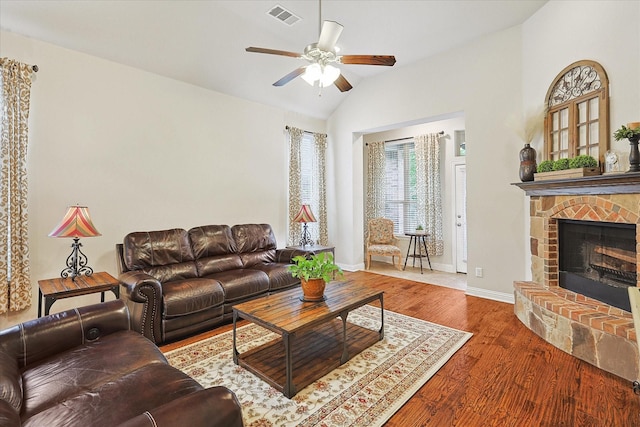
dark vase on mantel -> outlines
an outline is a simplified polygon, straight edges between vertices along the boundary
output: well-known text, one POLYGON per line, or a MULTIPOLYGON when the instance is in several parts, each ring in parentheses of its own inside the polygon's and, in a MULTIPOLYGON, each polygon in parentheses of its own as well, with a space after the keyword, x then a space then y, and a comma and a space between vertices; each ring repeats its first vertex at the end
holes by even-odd
POLYGON ((628 172, 640 172, 640 152, 638 147, 640 138, 639 134, 634 136, 629 137, 630 145, 631 149, 630 150, 629 161, 630 167, 628 172))
POLYGON ((519 158, 520 156, 520 163, 519 176, 521 181, 523 182, 534 181, 534 174, 537 168, 536 157, 536 150, 527 142, 524 147, 520 151, 519 158))

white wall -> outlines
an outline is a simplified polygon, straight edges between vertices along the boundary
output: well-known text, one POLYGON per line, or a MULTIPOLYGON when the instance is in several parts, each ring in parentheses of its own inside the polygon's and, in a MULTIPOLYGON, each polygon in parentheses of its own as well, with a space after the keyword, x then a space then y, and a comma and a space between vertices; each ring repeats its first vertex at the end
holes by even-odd
MULTIPOLYGON (((113 247, 127 232, 217 223, 268 222, 274 226, 281 246, 285 242, 287 177, 284 126, 288 124, 328 134, 328 225, 338 262, 348 267, 363 265, 363 132, 429 122, 464 112, 467 143, 469 272, 482 266, 484 278, 468 275, 469 293, 499 299, 512 295, 512 281, 528 277, 528 205, 522 191, 509 184, 518 180, 518 152, 523 144, 509 124, 525 110, 540 105, 553 78, 567 65, 579 59, 594 59, 606 67, 611 83, 611 128, 640 119, 640 3, 636 1, 550 1, 522 26, 511 28, 410 66, 399 67, 357 85, 327 123, 282 110, 234 98, 6 32, 0 33, 0 54, 40 66, 32 91, 29 161, 31 263, 34 295, 32 310, 0 318, 0 327, 35 317, 37 302, 37 279, 57 277, 70 250, 71 240, 46 238, 71 203, 87 204, 103 237, 82 240, 93 268, 116 273, 113 247)), ((53 311, 97 300, 97 296, 55 302, 53 311)), ((625 142, 613 145, 623 153, 629 153, 625 142)))
MULTIPOLYGON (((28 160, 29 188, 29 216, 33 302, 30 311, 0 317, 0 328, 36 317, 37 303, 37 279, 58 277, 70 250, 71 240, 46 237, 71 204, 87 204, 101 237, 81 239, 93 270, 116 274, 114 245, 129 232, 211 224, 270 223, 274 228, 280 247, 285 245, 288 172, 284 126, 291 125, 313 131, 326 132, 325 122, 214 92, 7 32, 1 32, 0 43, 2 55, 40 66, 32 86, 28 160)), ((99 301, 98 295, 56 301, 51 312, 99 301)))
MULTIPOLYGON (((442 195, 443 238, 446 243, 444 252, 440 257, 430 253, 430 260, 433 268, 440 271, 456 272, 455 259, 455 245, 450 243, 455 243, 455 230, 454 226, 455 208, 454 198, 455 184, 454 163, 464 163, 464 158, 455 158, 454 130, 465 130, 464 116, 456 113, 455 117, 447 119, 440 119, 421 124, 408 126, 400 125, 389 130, 368 133, 362 136, 364 144, 377 141, 386 141, 417 136, 422 134, 444 132, 440 140, 441 179, 442 195)), ((409 238, 400 234, 397 242, 403 254, 403 261, 408 249, 409 238)), ((375 257, 372 259, 390 262, 390 257, 375 257)), ((363 164, 366 165, 367 153, 366 147, 363 151, 363 164)), ((364 173, 363 187, 366 188, 366 173, 364 173)), ((363 205, 366 204, 367 195, 363 194, 363 205)), ((413 265, 413 259, 409 258, 407 265, 413 265)), ((425 259, 423 265, 428 266, 425 259)), ((357 268, 364 268, 360 264, 357 268)))
MULTIPOLYGON (((550 1, 523 25, 523 101, 525 109, 531 109, 543 104, 546 93, 553 80, 564 68, 574 62, 585 59, 593 60, 601 64, 607 73, 610 84, 610 116, 611 134, 623 124, 640 121, 640 26, 636 24, 626 25, 621 22, 625 21, 637 23, 640 16, 640 1, 608 1, 550 1), (566 19, 570 16, 574 16, 579 9, 579 19, 566 19)), ((611 148, 617 151, 628 169, 629 141, 616 141, 611 137, 611 148)), ((538 151, 540 161, 543 144, 541 136, 533 145, 538 151)))
POLYGON ((519 26, 487 37, 465 46, 439 55, 411 66, 402 67, 361 83, 329 119, 329 133, 333 136, 336 162, 331 176, 335 177, 334 204, 342 207, 334 217, 337 224, 330 238, 340 251, 341 259, 348 264, 359 265, 363 262, 362 206, 350 202, 363 199, 362 139, 357 136, 364 131, 412 121, 430 121, 458 112, 464 112, 467 144, 468 244, 469 272, 480 266, 485 270, 483 279, 468 275, 469 292, 492 296, 497 293, 508 298, 512 291, 512 280, 524 275, 523 205, 521 191, 509 184, 518 179, 518 152, 523 145, 507 126, 507 118, 514 114, 519 115, 521 104, 521 35, 519 26))
MULTIPOLYGON (((550 1, 523 25, 523 103, 525 111, 532 111, 544 104, 546 93, 556 76, 566 67, 574 62, 585 59, 593 60, 601 64, 607 73, 610 84, 610 129, 612 133, 623 124, 640 121, 640 26, 636 24, 640 19, 640 1, 550 1), (626 26, 622 21, 635 23, 626 26)), ((618 152, 623 171, 628 170, 629 141, 617 141, 611 136, 610 148, 618 152)), ((538 152, 538 162, 542 161, 543 141, 541 136, 531 144, 538 152)), ((527 247, 526 258, 527 268, 530 269, 530 252, 527 247)), ((530 234, 527 220, 524 233, 527 240, 530 234)), ((524 205, 528 208, 529 198, 523 195, 524 205)), ((530 274, 522 279, 531 279, 530 274)))
MULTIPOLYGON (((334 203, 342 208, 333 217, 337 224, 331 237, 341 251, 343 261, 353 265, 362 264, 362 206, 350 203, 363 198, 362 138, 358 137, 365 129, 390 128, 395 124, 428 119, 461 110, 465 113, 467 149, 468 240, 469 294, 512 302, 512 281, 530 278, 529 259, 528 201, 523 192, 510 184, 518 181, 518 153, 523 143, 512 125, 523 117, 523 111, 533 111, 541 105, 551 82, 564 67, 579 59, 592 59, 601 63, 607 71, 611 84, 611 131, 623 124, 640 120, 640 27, 634 24, 640 16, 640 3, 636 1, 550 1, 523 25, 503 31, 413 65, 402 67, 360 84, 328 121, 329 134, 333 136, 336 159, 333 172, 335 190, 334 203), (484 268, 484 278, 476 278, 473 273, 476 267, 484 268), (629 24, 620 25, 620 16, 629 24)), ((621 157, 628 156, 628 143, 612 141, 612 147, 621 153, 621 157)), ((538 139, 533 143, 540 153, 543 143, 538 139)))

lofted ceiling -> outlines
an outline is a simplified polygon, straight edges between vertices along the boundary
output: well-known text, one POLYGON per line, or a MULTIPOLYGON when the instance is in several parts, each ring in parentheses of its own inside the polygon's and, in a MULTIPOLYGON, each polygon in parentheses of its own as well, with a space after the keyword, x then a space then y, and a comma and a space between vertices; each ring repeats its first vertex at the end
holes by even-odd
POLYGON ((374 1, 322 0, 322 19, 337 21, 345 27, 337 44, 342 54, 364 54, 395 55, 397 62, 394 67, 359 65, 340 65, 343 74, 355 88, 342 94, 333 85, 320 91, 298 78, 282 87, 271 86, 274 82, 306 62, 302 59, 245 52, 246 47, 255 46, 301 53, 306 45, 317 41, 319 33, 319 10, 317 1, 305 0, 208 1, 98 0, 68 1, 0 0, 0 29, 12 32, 165 76, 205 88, 314 117, 326 119, 350 93, 358 90, 358 84, 364 79, 402 67, 483 36, 522 23, 540 8, 547 0, 454 0, 374 1), (270 16, 267 12, 278 4, 302 19, 290 26, 270 16))

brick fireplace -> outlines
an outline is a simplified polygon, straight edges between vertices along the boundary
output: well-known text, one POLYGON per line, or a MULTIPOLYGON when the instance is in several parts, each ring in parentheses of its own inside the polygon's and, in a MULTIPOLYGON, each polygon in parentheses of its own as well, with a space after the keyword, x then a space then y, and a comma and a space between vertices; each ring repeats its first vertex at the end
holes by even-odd
MULTIPOLYGON (((635 263, 635 286, 639 285, 637 271, 640 255, 640 173, 545 182, 516 183, 530 196, 530 238, 532 282, 514 281, 515 306, 514 311, 519 320, 535 333, 553 345, 578 358, 630 381, 640 379, 640 367, 636 334, 631 313, 615 306, 559 286, 560 273, 559 250, 559 223, 564 220, 616 224, 632 224, 635 228, 635 251, 635 260, 627 259, 626 270, 635 263)), ((628 259, 629 251, 624 251, 628 259)))

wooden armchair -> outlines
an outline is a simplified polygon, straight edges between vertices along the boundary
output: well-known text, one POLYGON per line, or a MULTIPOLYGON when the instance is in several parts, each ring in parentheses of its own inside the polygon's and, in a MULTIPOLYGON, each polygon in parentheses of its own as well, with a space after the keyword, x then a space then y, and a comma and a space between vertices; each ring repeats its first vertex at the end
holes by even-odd
POLYGON ((370 269, 371 255, 390 256, 394 265, 398 270, 402 270, 402 254, 400 249, 396 244, 397 240, 394 235, 394 225, 392 220, 384 218, 376 218, 369 221, 366 246, 367 256, 366 269, 370 269), (395 260, 396 256, 398 260, 397 266, 395 260))

